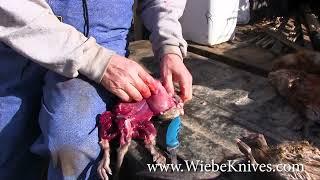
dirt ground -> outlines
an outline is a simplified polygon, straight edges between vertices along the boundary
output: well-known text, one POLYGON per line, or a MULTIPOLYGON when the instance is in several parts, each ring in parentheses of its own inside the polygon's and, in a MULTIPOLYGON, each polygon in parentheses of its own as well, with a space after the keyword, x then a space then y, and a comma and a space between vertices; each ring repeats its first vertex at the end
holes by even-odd
MULTIPOLYGON (((209 163, 213 160, 217 163, 222 163, 229 159, 235 159, 242 156, 235 143, 235 139, 251 133, 256 132, 264 134, 267 139, 268 143, 275 144, 290 140, 299 140, 304 139, 302 132, 302 125, 305 120, 280 97, 271 86, 265 76, 270 70, 272 61, 275 57, 292 50, 292 48, 281 50, 278 54, 274 53, 269 49, 265 49, 253 43, 244 45, 241 36, 237 36, 238 40, 213 47, 202 46, 195 44, 191 44, 191 49, 194 53, 189 52, 187 57, 185 63, 193 76, 193 99, 185 105, 185 114, 182 118, 182 128, 180 136, 181 145, 178 151, 178 155, 181 162, 185 160, 200 160, 209 163), (205 50, 209 58, 196 54, 205 50), (210 51, 215 53, 210 57, 210 51)), ((137 41, 130 44, 130 58, 135 60, 144 66, 151 73, 156 77, 159 77, 159 63, 154 58, 149 41, 137 41)), ((146 170, 146 163, 151 163, 149 156, 138 143, 134 143, 131 147, 124 166, 127 175, 132 175, 137 172, 146 170)), ((222 179, 245 179, 256 178, 254 174, 239 173, 235 174, 230 173, 219 176, 219 173, 213 172, 207 173, 200 173, 196 175, 184 175, 180 173, 179 175, 161 174, 170 179, 192 178, 196 177, 222 179)), ((159 143, 159 148, 165 150, 164 144, 159 143)), ((158 174, 155 179, 157 179, 162 176, 158 174)))

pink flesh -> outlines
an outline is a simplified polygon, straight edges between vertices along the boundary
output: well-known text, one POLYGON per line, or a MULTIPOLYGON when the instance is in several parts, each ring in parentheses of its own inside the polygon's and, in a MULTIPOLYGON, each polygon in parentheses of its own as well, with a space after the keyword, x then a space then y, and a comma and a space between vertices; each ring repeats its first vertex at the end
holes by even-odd
POLYGON ((154 113, 156 115, 167 110, 176 105, 176 104, 173 97, 169 96, 167 92, 160 82, 157 82, 157 90, 156 95, 152 95, 151 97, 146 100, 150 108, 154 113))
POLYGON ((156 134, 156 130, 150 120, 153 116, 158 115, 163 112, 177 105, 176 104, 175 99, 169 95, 158 80, 155 85, 156 85, 155 92, 152 96, 147 99, 137 102, 121 102, 115 106, 114 110, 105 112, 101 115, 99 123, 100 125, 99 131, 99 135, 102 139, 106 139, 110 141, 116 137, 120 137, 120 145, 123 145, 131 139, 143 139, 147 142, 151 142, 155 138, 156 134))

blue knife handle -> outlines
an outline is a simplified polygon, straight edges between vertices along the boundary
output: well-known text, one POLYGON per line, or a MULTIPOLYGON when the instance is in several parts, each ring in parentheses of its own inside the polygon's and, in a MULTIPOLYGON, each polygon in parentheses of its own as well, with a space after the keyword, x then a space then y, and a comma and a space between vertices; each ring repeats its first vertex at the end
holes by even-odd
POLYGON ((167 129, 166 136, 166 143, 167 147, 171 148, 175 148, 179 146, 179 134, 181 126, 181 120, 179 116, 173 119, 172 119, 167 129))

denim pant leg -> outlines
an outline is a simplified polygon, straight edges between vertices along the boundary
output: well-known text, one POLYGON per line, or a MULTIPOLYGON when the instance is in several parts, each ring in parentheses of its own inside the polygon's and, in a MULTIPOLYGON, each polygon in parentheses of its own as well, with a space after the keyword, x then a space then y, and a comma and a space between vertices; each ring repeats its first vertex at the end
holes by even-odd
POLYGON ((47 72, 45 79, 45 84, 43 90, 43 99, 39 119, 40 125, 42 132, 42 136, 33 147, 33 151, 40 153, 45 153, 50 155, 50 163, 48 173, 48 179, 74 179, 78 178, 80 174, 88 176, 91 171, 95 173, 90 167, 96 160, 100 152, 100 148, 98 144, 98 131, 96 127, 95 129, 97 116, 106 110, 107 101, 110 100, 109 96, 106 90, 94 83, 80 78, 69 79, 52 72, 47 72))
POLYGON ((31 145, 40 134, 40 130, 38 126, 38 115, 40 108, 42 89, 42 80, 46 72, 45 69, 18 54, 8 47, 0 43, 0 179, 40 179, 42 162, 40 158, 30 152, 29 148, 31 145))

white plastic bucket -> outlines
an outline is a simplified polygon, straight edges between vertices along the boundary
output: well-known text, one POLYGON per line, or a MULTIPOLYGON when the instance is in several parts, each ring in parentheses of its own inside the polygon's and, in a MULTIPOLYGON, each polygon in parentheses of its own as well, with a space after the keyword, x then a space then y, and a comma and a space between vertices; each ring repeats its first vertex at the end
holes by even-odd
POLYGON ((233 37, 235 26, 236 28, 239 4, 239 0, 188 0, 184 13, 181 19, 181 23, 183 31, 183 35, 186 40, 190 40, 202 44, 209 45, 213 45, 221 43, 229 40, 233 37))

